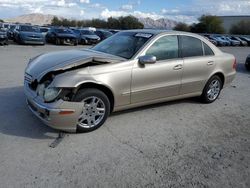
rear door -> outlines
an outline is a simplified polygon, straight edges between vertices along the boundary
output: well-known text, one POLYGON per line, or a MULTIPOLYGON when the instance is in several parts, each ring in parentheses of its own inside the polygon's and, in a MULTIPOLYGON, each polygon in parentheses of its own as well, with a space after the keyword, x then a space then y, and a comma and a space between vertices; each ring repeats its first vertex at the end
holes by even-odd
POLYGON ((188 36, 183 36, 180 36, 181 44, 181 51, 184 63, 183 62, 183 67, 182 84, 180 94, 186 94, 190 93, 201 92, 203 89, 205 85, 207 80, 215 67, 214 53, 210 47, 199 39, 194 37, 188 36))

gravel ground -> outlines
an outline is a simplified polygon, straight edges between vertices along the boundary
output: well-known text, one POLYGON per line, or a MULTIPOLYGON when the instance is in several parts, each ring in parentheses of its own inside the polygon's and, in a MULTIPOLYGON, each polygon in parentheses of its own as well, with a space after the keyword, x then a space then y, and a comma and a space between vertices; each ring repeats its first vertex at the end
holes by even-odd
POLYGON ((0 46, 0 163, 0 187, 6 188, 25 187, 133 187, 231 187, 250 187, 250 95, 250 73, 246 72, 243 64, 246 57, 250 52, 250 48, 222 48, 223 51, 234 54, 238 60, 238 74, 231 86, 223 90, 219 99, 215 103, 207 105, 199 103, 198 99, 190 99, 182 100, 130 110, 113 114, 108 120, 103 127, 93 132, 85 134, 68 134, 62 135, 61 142, 54 148, 48 146, 57 140, 58 132, 44 125, 35 117, 29 111, 26 106, 22 86, 24 69, 29 58, 41 53, 64 49, 75 48, 66 46, 26 46, 11 45, 4 47, 0 46))

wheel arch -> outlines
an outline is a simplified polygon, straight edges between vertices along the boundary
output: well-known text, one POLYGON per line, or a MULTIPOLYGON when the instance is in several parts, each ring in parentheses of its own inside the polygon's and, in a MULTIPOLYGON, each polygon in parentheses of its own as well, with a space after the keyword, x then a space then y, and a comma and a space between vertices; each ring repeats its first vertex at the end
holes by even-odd
POLYGON ((115 98, 114 100, 114 95, 111 89, 108 87, 104 85, 92 82, 85 82, 87 83, 82 83, 76 88, 75 93, 77 93, 80 89, 87 88, 93 88, 98 89, 103 92, 105 93, 108 98, 110 102, 110 112, 112 112, 114 108, 115 98))
POLYGON ((225 83, 225 75, 221 72, 217 72, 213 74, 209 79, 213 77, 213 76, 217 76, 221 79, 222 83, 222 89, 225 83))

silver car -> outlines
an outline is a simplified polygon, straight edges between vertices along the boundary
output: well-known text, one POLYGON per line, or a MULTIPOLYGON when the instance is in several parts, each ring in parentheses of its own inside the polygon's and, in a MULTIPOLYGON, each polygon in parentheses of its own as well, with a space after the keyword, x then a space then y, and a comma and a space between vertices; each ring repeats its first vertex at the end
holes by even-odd
POLYGON ((24 88, 27 99, 27 103, 31 111, 45 123, 54 128, 71 132, 86 132, 95 130, 103 124, 111 112, 123 110, 140 106, 191 97, 200 96, 203 102, 208 103, 214 102, 218 97, 222 88, 231 83, 235 77, 236 71, 236 61, 233 55, 224 53, 207 40, 199 35, 189 33, 170 31, 142 30, 132 30, 128 31, 122 31, 107 39, 90 49, 72 50, 48 53, 40 55, 31 59, 25 71, 24 88))

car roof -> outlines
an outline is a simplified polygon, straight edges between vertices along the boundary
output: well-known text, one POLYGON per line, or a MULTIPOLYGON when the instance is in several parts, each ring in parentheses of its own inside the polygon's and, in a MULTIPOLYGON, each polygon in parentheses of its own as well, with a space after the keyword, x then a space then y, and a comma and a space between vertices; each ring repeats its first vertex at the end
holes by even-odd
POLYGON ((200 35, 188 32, 181 31, 169 30, 153 29, 132 29, 134 30, 129 30, 119 31, 122 32, 131 32, 146 33, 154 35, 168 34, 179 35, 187 35, 196 37, 200 37, 200 35))

